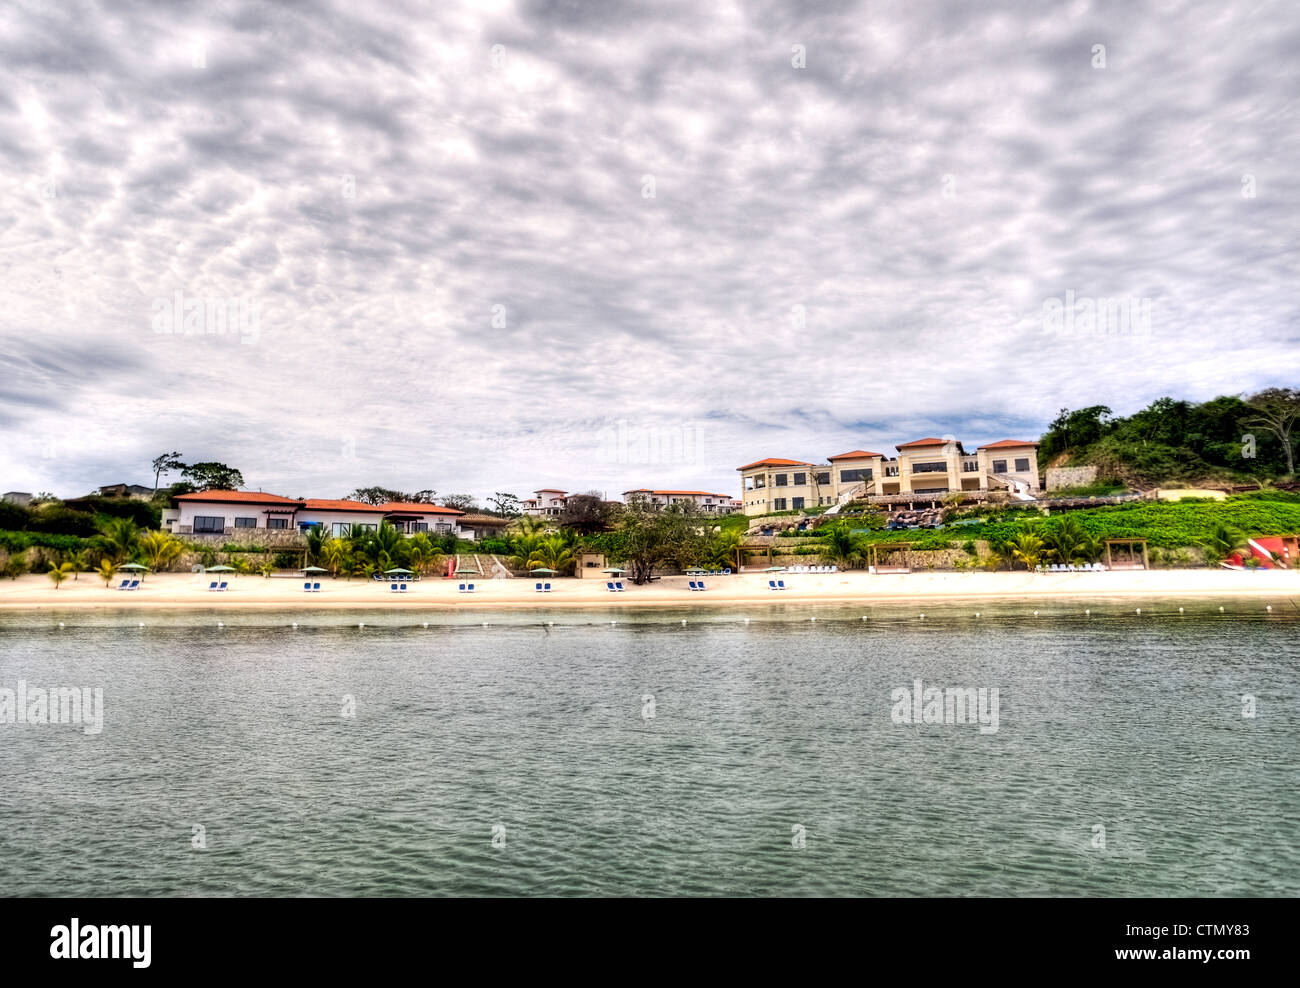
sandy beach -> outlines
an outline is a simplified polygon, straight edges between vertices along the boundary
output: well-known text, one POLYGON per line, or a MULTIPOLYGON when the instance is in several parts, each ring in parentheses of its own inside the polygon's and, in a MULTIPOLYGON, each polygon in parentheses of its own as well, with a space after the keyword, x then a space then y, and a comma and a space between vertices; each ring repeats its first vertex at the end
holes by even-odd
POLYGON ((136 592, 108 589, 90 573, 66 582, 56 591, 46 576, 33 573, 11 581, 0 581, 0 611, 130 608, 178 611, 227 609, 396 609, 407 608, 486 609, 514 607, 676 607, 703 604, 770 604, 790 600, 813 602, 874 602, 920 600, 1021 600, 1063 598, 1143 598, 1276 597, 1300 599, 1300 571, 1250 572, 1200 569, 1047 574, 1016 572, 869 574, 861 571, 831 574, 776 574, 788 587, 783 592, 769 589, 771 574, 757 573, 705 578, 706 592, 689 591, 687 576, 668 576, 641 587, 624 581, 625 593, 610 593, 601 580, 553 579, 551 593, 536 593, 533 579, 475 580, 474 594, 458 592, 459 579, 432 578, 411 583, 406 594, 392 593, 388 584, 358 579, 322 580, 320 593, 304 593, 302 578, 246 576, 230 578, 227 592, 211 592, 207 588, 211 578, 190 574, 149 574, 136 592))

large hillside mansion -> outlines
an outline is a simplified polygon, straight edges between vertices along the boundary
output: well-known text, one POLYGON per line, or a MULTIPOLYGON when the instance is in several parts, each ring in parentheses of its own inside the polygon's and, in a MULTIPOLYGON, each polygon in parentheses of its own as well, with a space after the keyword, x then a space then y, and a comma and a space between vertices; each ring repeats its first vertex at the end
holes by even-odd
POLYGON ((975 453, 967 453, 959 441, 934 438, 925 438, 898 445, 896 458, 865 450, 855 450, 829 457, 823 464, 771 457, 739 467, 744 511, 748 515, 842 504, 858 498, 931 494, 937 496, 956 491, 978 492, 1002 489, 1022 497, 1030 497, 1041 488, 1037 463, 1037 442, 1005 440, 978 447, 975 453))

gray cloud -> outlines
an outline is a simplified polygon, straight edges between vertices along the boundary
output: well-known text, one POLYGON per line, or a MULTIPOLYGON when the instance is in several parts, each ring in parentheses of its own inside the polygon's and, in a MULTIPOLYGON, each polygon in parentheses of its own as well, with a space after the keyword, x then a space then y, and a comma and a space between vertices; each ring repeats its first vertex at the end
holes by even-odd
POLYGON ((366 482, 444 490, 621 489, 647 484, 731 490, 736 465, 770 454, 808 458, 947 432, 973 443, 1038 432, 1060 407, 1104 402, 1125 411, 1167 393, 1199 398, 1297 381, 1296 226, 1300 15, 1291 3, 771 2, 730 6, 555 1, 364 5, 231 3, 205 13, 161 3, 63 5, 32 0, 0 11, 0 373, 0 471, 9 487, 77 493, 101 482, 143 479, 149 459, 166 448, 238 465, 254 488, 329 496, 366 482), (1151 299, 1151 333, 1046 333, 1043 304, 1066 295, 1151 299), (154 305, 175 296, 248 299, 258 304, 257 337, 155 333, 154 305), (1093 67, 1093 45, 1106 45, 1106 67, 1093 67), (792 67, 792 46, 805 46, 806 67, 792 67))

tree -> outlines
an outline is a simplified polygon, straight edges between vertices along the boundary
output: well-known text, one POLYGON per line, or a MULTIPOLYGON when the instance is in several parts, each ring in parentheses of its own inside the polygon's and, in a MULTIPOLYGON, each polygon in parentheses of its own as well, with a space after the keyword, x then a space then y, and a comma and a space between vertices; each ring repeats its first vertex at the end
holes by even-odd
POLYGON ((133 520, 126 518, 111 518, 103 526, 100 531, 107 543, 112 562, 121 563, 129 559, 136 549, 140 539, 140 530, 133 520))
POLYGON ((607 529, 610 518, 610 511, 598 492, 591 491, 579 494, 569 495, 559 517, 560 524, 582 534, 588 534, 607 529))
POLYGON ((47 575, 54 584, 54 589, 57 590, 62 582, 66 579, 67 575, 73 570, 72 564, 67 562, 58 565, 50 564, 47 575))
POLYGON ((821 532, 822 544, 822 559, 848 568, 864 558, 864 536, 853 532, 847 522, 840 521, 823 528, 821 532))
POLYGON ((740 531, 733 529, 714 534, 709 546, 710 562, 716 566, 730 567, 738 573, 743 563, 743 536, 740 531))
POLYGON ((153 459, 151 464, 155 474, 154 496, 158 493, 160 478, 162 474, 176 470, 185 470, 185 465, 180 459, 180 451, 173 451, 161 455, 153 459))
POLYGON ((138 536, 138 547, 142 556, 151 569, 157 571, 166 570, 185 552, 183 543, 166 532, 158 531, 150 531, 138 536))
POLYGON ((116 568, 111 560, 106 557, 101 559, 100 563, 95 572, 104 582, 106 588, 110 586, 116 575, 116 568))
POLYGON ((325 551, 327 544, 331 541, 331 537, 323 525, 318 523, 310 526, 305 533, 305 538, 307 550, 306 555, 306 565, 321 565, 321 560, 325 558, 325 551))
POLYGON ((182 467, 182 478, 193 485, 200 491, 217 489, 226 490, 233 490, 241 488, 245 481, 240 471, 217 462, 201 462, 182 467))
POLYGON ((1023 531, 1014 537, 1010 544, 1012 558, 1024 564, 1027 570, 1032 571, 1039 565, 1042 560, 1045 546, 1042 538, 1032 531, 1023 531))
POLYGON ((505 492, 496 492, 493 496, 488 498, 487 502, 493 506, 497 514, 508 517, 519 513, 519 500, 515 495, 505 492))
POLYGON ((347 495, 346 499, 376 505, 390 502, 405 503, 432 503, 437 491, 429 489, 412 492, 408 492, 376 486, 357 488, 347 495))
POLYGON ((572 569, 576 561, 570 548, 561 536, 551 536, 540 541, 534 548, 528 561, 527 569, 542 568, 551 568, 562 574, 572 569))
POLYGON ((661 510, 642 504, 629 504, 616 531, 599 537, 609 557, 630 567, 634 584, 650 582, 655 567, 671 560, 703 557, 703 537, 699 534, 700 520, 690 510, 690 505, 672 504, 661 510))
POLYGON ((1221 562, 1238 551, 1246 547, 1246 537, 1239 531, 1221 522, 1216 524, 1209 535, 1199 543, 1205 549, 1208 564, 1213 567, 1218 567, 1221 562))
POLYGON ((1112 424, 1109 419, 1113 412, 1109 407, 1099 405, 1073 411, 1063 408, 1041 438, 1039 452, 1040 462, 1047 462, 1062 452, 1081 449, 1098 441, 1108 432, 1112 424))
POLYGON ((466 494, 455 494, 446 496, 442 500, 443 506, 464 512, 472 512, 478 510, 478 505, 476 500, 472 495, 466 494))
POLYGON ((1257 415, 1247 423, 1265 428, 1274 434, 1282 445, 1286 464, 1287 478, 1295 476, 1293 431, 1300 417, 1300 390, 1281 388, 1269 388, 1248 398, 1248 403, 1257 415))

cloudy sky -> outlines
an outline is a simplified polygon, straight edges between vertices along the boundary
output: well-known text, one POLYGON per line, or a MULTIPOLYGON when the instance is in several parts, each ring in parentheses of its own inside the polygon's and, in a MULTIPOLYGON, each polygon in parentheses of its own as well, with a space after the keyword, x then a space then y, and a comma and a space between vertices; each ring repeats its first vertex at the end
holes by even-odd
POLYGON ((109 482, 151 482, 149 459, 167 449, 240 467, 249 486, 289 495, 340 496, 359 484, 472 492, 680 487, 735 490, 735 466, 769 455, 809 459, 936 434, 978 442, 1036 436, 1060 408, 1105 403, 1124 413, 1166 394, 1196 399, 1300 382, 1296 227, 1300 220, 1300 9, 1293 0, 1162 2, 905 0, 631 4, 615 0, 264 4, 16 0, 0 8, 0 488, 75 495, 109 482), (1093 299, 1136 300, 1102 319, 1086 318, 1093 299))

